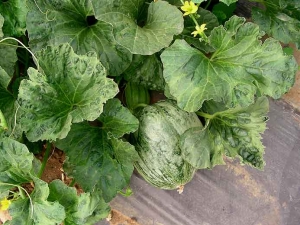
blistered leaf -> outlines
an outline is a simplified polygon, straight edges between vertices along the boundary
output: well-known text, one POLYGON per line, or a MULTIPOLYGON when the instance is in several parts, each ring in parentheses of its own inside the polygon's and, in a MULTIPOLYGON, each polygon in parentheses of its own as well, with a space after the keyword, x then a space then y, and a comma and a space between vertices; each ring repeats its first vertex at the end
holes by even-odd
POLYGON ((69 45, 65 44, 54 47, 49 47, 36 54, 39 60, 40 71, 32 68, 28 69, 29 78, 21 81, 19 91, 18 102, 20 103, 23 113, 20 119, 21 125, 30 141, 45 140, 54 140, 66 137, 72 123, 77 123, 86 120, 92 121, 98 118, 103 110, 103 104, 109 99, 115 96, 118 91, 117 85, 110 79, 106 78, 106 71, 94 54, 79 56, 75 54, 69 45))
POLYGON ((121 104, 120 100, 116 99, 111 99, 105 104, 103 112, 98 120, 102 122, 102 129, 111 134, 115 137, 117 138, 121 137, 125 134, 131 133, 137 130, 139 124, 138 119, 134 116, 132 114, 129 109, 121 105, 121 104))
POLYGON ((101 199, 101 194, 96 192, 92 193, 83 193, 78 196, 75 188, 69 187, 60 180, 53 180, 49 185, 50 190, 50 194, 48 198, 48 201, 54 202, 58 201, 65 209, 66 213, 66 218, 64 222, 65 225, 92 225, 104 218, 106 218, 110 211, 110 206, 101 199))
POLYGON ((295 43, 298 49, 300 49, 300 6, 299 1, 289 0, 265 0, 264 3, 265 9, 258 8, 254 7, 252 9, 252 20, 260 26, 262 30, 266 31, 269 35, 282 42, 287 44, 287 43, 291 42, 295 43))
POLYGON ((91 192, 95 190, 101 190, 104 200, 107 202, 116 196, 117 192, 128 185, 133 169, 133 162, 137 157, 134 147, 128 143, 113 137, 108 137, 107 133, 98 127, 93 127, 86 123, 81 123, 79 124, 73 124, 71 130, 66 138, 57 142, 55 145, 66 153, 67 159, 64 165, 64 170, 69 176, 74 177, 77 183, 82 187, 84 191, 91 192))
POLYGON ((56 1, 50 0, 36 0, 29 3, 31 9, 27 17, 27 27, 30 41, 29 45, 35 52, 49 45, 57 45, 68 42, 77 54, 86 54, 87 52, 94 51, 96 52, 100 60, 107 70, 109 74, 114 76, 119 75, 129 66, 132 56, 130 52, 123 47, 117 44, 113 36, 113 27, 108 23, 96 20, 98 14, 95 14, 90 2, 90 0, 82 0, 74 2, 73 0, 56 1))
POLYGON ((213 111, 219 107, 219 103, 208 103, 203 107, 208 109, 207 112, 213 115, 209 116, 205 115, 208 119, 205 121, 208 123, 204 130, 199 129, 192 131, 192 136, 185 136, 182 141, 182 144, 188 146, 190 138, 195 143, 196 143, 194 148, 185 148, 183 154, 188 162, 195 163, 201 162, 204 152, 210 149, 211 167, 221 164, 224 164, 223 157, 226 156, 232 158, 236 157, 240 158, 241 163, 249 165, 262 170, 265 164, 263 159, 264 147, 261 141, 261 134, 265 131, 266 127, 267 113, 269 109, 268 99, 265 97, 259 97, 255 103, 245 108, 239 107, 222 111, 213 111), (211 107, 209 104, 216 104, 216 106, 211 107))
POLYGON ((32 168, 33 154, 29 152, 26 146, 14 140, 7 138, 1 138, 0 143, 0 153, 1 151, 0 160, 0 191, 1 193, 5 191, 9 190, 14 187, 11 185, 19 185, 27 182, 31 180, 31 172, 32 168))
POLYGON ((294 83, 297 69, 297 64, 293 56, 288 56, 284 54, 278 41, 271 38, 268 39, 262 44, 259 39, 261 34, 258 26, 252 23, 244 23, 246 19, 233 16, 230 20, 226 22, 224 27, 220 26, 214 29, 209 37, 210 44, 216 51, 209 58, 201 52, 191 47, 183 40, 176 40, 174 44, 163 52, 161 57, 164 67, 164 77, 169 89, 171 95, 176 98, 178 106, 187 111, 196 111, 200 109, 204 101, 212 99, 218 102, 224 102, 227 107, 246 106, 254 102, 254 95, 267 95, 277 99, 287 92, 294 83))
POLYGON ((140 13, 145 5, 146 0, 134 0, 130 1, 124 0, 117 0, 113 1, 109 0, 91 0, 96 14, 96 18, 112 25, 114 37, 118 43, 128 49, 132 54, 151 55, 159 51, 170 44, 173 39, 173 36, 182 32, 183 26, 183 22, 182 13, 174 6, 165 1, 161 1, 151 2, 148 7, 148 13, 147 18, 139 18, 140 13), (138 23, 140 22, 144 23, 141 25, 138 23))
POLYGON ((139 55, 135 55, 134 54, 132 63, 129 67, 124 73, 124 77, 127 81, 135 83, 140 85, 150 90, 164 90, 164 82, 162 64, 156 55, 146 56, 139 55))
POLYGON ((0 13, 4 18, 3 32, 5 36, 14 36, 19 37, 25 34, 26 28, 26 17, 28 10, 26 3, 26 0, 11 0, 7 1, 0 1, 0 13))
POLYGON ((54 225, 61 224, 66 216, 65 213, 64 207, 57 202, 50 202, 46 200, 49 194, 49 189, 47 183, 34 177, 34 182, 35 186, 34 190, 30 198, 26 198, 24 199, 20 198, 12 202, 9 208, 9 212, 13 219, 7 223, 13 225, 54 225))

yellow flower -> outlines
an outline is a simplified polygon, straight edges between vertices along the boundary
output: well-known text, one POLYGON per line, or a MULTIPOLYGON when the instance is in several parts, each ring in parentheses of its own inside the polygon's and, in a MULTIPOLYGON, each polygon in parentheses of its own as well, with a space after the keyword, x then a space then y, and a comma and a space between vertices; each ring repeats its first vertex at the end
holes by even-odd
POLYGON ((190 1, 191 2, 185 1, 183 7, 182 5, 181 10, 185 12, 183 15, 184 16, 191 14, 196 13, 198 9, 198 5, 197 7, 194 2, 190 1))
POLYGON ((0 201, 0 211, 4 211, 8 209, 11 203, 11 201, 6 199, 5 197, 4 199, 0 201))
POLYGON ((204 34, 204 30, 208 29, 204 26, 206 26, 206 24, 202 24, 199 28, 199 26, 194 27, 197 29, 191 33, 195 37, 198 35, 202 36, 204 34))

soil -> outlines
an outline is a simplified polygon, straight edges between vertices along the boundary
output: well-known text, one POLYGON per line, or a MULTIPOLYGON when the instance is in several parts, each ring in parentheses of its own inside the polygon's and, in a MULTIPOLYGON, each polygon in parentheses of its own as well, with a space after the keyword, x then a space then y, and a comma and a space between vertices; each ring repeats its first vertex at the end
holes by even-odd
MULTIPOLYGON (((64 172, 63 168, 63 164, 65 160, 65 154, 60 150, 56 148, 55 147, 49 157, 44 171, 42 175, 41 179, 46 182, 49 183, 54 180, 58 179, 63 181, 65 184, 69 185, 72 181, 72 179, 67 176, 64 172)), ((43 152, 35 156, 37 157, 41 162, 43 160, 45 149, 43 152)), ((83 191, 80 187, 79 185, 75 184, 74 188, 76 188, 78 194, 83 193, 83 191)))
POLYGON ((118 211, 113 209, 111 212, 111 218, 109 219, 110 225, 141 225, 137 222, 136 218, 131 218, 122 214, 122 213, 118 211))
MULTIPOLYGON (((300 71, 298 71, 296 78, 294 87, 283 97, 285 101, 286 101, 296 109, 299 111, 300 111, 300 71)), ((294 50, 294 56, 298 64, 299 66, 300 64, 300 51, 296 49, 294 45, 290 45, 294 50)))

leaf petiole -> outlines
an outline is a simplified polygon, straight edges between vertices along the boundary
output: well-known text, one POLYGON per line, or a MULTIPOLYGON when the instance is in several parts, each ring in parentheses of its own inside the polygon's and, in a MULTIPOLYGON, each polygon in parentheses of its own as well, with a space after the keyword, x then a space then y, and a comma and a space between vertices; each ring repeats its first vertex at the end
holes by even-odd
POLYGON ((212 115, 202 112, 199 111, 195 113, 198 114, 196 115, 203 117, 207 119, 212 119, 216 116, 214 115, 216 114, 212 115))
POLYGON ((47 145, 45 153, 43 159, 41 167, 38 174, 38 178, 41 178, 46 166, 47 162, 49 158, 50 154, 52 147, 51 149, 52 144, 48 142, 47 145))

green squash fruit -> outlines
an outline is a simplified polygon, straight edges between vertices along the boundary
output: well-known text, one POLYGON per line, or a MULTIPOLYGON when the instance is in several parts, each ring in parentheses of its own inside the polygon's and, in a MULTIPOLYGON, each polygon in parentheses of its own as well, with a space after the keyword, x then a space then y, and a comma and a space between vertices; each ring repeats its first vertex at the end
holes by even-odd
POLYGON ((196 169, 182 158, 181 151, 179 144, 180 137, 188 128, 203 126, 195 113, 189 113, 181 109, 175 104, 169 101, 160 101, 160 102, 147 106, 140 110, 137 116, 140 123, 138 131, 134 134, 135 144, 139 157, 138 161, 135 163, 135 167, 139 173, 143 176, 145 180, 154 186, 164 189, 173 189, 180 188, 191 180, 196 169))
POLYGON ((150 102, 150 97, 148 89, 147 89, 144 87, 135 83, 130 82, 126 84, 125 92, 126 104, 129 109, 134 110, 137 106, 142 105, 148 105, 150 102))

